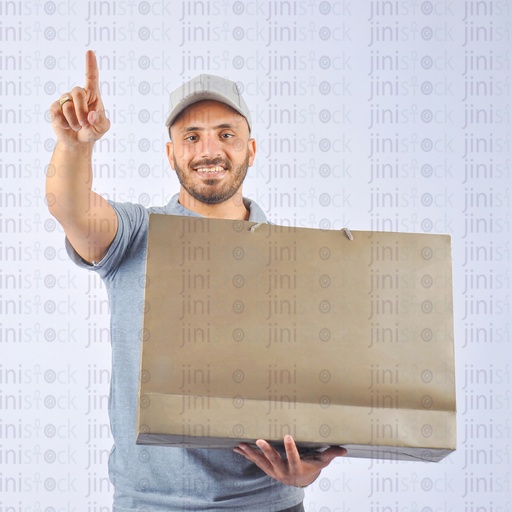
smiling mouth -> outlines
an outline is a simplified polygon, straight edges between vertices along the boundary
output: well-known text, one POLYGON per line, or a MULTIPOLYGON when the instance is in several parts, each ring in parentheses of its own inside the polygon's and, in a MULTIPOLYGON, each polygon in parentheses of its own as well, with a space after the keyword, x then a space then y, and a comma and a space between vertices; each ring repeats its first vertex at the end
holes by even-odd
POLYGON ((216 166, 214 167, 204 167, 196 168, 195 171, 200 173, 211 174, 217 174, 225 171, 226 170, 224 167, 220 166, 216 166))

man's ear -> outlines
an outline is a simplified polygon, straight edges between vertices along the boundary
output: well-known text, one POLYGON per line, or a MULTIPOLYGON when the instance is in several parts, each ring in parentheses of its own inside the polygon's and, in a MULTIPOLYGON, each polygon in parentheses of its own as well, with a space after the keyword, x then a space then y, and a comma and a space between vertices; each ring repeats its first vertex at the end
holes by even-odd
POLYGON ((175 170, 174 161, 174 146, 172 141, 168 141, 166 145, 166 151, 168 160, 172 169, 175 170))
POLYGON ((248 140, 248 146, 249 158, 248 167, 252 166, 255 158, 256 152, 256 141, 253 137, 248 140))

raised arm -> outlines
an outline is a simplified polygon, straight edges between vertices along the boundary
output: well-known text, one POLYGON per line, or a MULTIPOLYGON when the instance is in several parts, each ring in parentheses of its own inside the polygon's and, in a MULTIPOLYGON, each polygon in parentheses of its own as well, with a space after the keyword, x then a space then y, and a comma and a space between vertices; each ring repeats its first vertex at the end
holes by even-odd
POLYGON ((84 88, 75 87, 51 105, 52 126, 57 137, 57 143, 47 171, 46 188, 46 198, 49 210, 62 226, 72 246, 83 259, 91 263, 100 260, 106 253, 117 232, 117 217, 112 207, 99 195, 92 191, 92 155, 94 143, 108 131, 111 123, 106 117, 99 89, 99 74, 95 54, 89 50, 86 54, 86 75, 84 88))

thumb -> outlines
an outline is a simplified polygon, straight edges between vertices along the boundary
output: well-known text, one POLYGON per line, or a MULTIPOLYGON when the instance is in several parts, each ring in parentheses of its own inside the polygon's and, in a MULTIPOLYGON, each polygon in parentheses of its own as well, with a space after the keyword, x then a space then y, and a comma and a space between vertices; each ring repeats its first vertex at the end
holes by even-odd
POLYGON ((110 126, 110 122, 105 116, 103 111, 98 111, 100 110, 94 111, 95 110, 88 112, 88 121, 92 127, 94 127, 98 133, 103 134, 109 130, 110 126))

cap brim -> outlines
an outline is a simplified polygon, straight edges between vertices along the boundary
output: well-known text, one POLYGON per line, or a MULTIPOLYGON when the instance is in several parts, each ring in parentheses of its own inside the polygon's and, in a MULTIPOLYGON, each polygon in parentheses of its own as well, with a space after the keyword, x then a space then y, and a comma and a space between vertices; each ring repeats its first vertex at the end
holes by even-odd
POLYGON ((181 100, 172 111, 171 111, 166 120, 166 126, 170 127, 184 110, 192 105, 201 101, 211 100, 220 102, 230 107, 241 115, 247 122, 250 129, 250 125, 249 121, 240 110, 238 106, 221 94, 207 91, 209 92, 201 92, 195 93, 181 100))

